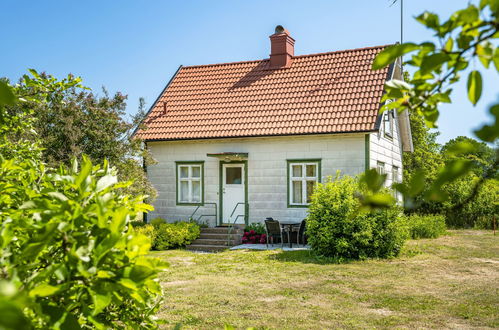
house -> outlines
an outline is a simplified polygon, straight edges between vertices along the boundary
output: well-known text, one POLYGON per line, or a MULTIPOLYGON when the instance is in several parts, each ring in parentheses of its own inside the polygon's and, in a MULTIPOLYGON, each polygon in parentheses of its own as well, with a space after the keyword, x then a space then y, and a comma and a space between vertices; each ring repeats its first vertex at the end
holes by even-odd
POLYGON ((281 220, 301 220, 306 217, 310 194, 317 182, 322 182, 339 171, 343 174, 356 175, 371 167, 388 174, 388 183, 402 180, 402 153, 412 150, 411 132, 407 113, 398 114, 394 112, 379 114, 385 81, 401 77, 400 62, 379 71, 371 71, 372 60, 387 46, 373 47, 295 56, 294 51, 295 41, 287 30, 279 26, 270 37, 271 49, 270 58, 262 60, 180 67, 152 106, 144 121, 144 128, 136 131, 136 137, 142 139, 158 163, 147 168, 148 177, 159 192, 149 219, 161 217, 170 221, 194 218, 206 222, 211 226, 260 222, 269 217, 281 220))

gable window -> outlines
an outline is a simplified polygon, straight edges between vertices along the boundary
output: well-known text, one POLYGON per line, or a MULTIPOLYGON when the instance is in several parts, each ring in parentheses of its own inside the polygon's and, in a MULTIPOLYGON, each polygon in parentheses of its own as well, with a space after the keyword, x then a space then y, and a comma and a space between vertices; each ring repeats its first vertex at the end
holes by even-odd
POLYGON ((321 162, 320 160, 288 160, 288 207, 307 207, 310 202, 310 198, 318 182, 320 182, 321 170, 320 166, 321 162))
POLYGON ((384 132, 385 136, 392 138, 393 136, 393 127, 394 115, 394 111, 392 110, 388 111, 385 111, 383 115, 384 132))
POLYGON ((204 195, 203 191, 204 187, 204 162, 176 162, 177 184, 177 204, 191 204, 198 205, 202 204, 204 195))

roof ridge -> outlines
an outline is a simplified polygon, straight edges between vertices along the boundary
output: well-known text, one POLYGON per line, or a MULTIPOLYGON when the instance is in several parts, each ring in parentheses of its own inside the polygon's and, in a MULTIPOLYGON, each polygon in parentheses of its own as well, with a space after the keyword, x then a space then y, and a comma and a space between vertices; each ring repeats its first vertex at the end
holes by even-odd
MULTIPOLYGON (((333 51, 317 53, 308 54, 293 56, 293 58, 300 58, 307 57, 324 55, 338 53, 343 53, 357 51, 367 50, 371 49, 384 48, 395 44, 386 44, 384 45, 374 46, 358 48, 349 49, 333 51)), ((253 60, 241 61, 231 62, 227 62, 208 64, 182 66, 182 69, 187 69, 205 67, 218 66, 233 65, 269 61, 269 58, 263 58, 265 59, 253 60)))

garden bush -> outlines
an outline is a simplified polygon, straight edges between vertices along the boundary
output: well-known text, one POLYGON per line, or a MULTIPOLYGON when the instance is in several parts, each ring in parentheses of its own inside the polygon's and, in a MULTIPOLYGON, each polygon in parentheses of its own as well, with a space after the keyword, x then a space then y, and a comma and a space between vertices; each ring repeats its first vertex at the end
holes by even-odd
POLYGON ((164 250, 184 247, 199 237, 200 233, 200 226, 196 223, 192 221, 190 222, 184 222, 166 223, 162 218, 157 218, 151 221, 151 225, 154 229, 154 240, 152 246, 153 250, 164 250))
POLYGON ((254 232, 255 233, 260 235, 266 233, 266 230, 264 225, 260 223, 252 223, 245 227, 244 232, 250 232, 252 229, 254 232))
POLYGON ((41 149, 36 141, 26 138, 36 136, 32 129, 28 102, 41 102, 49 104, 54 100, 53 91, 77 85, 80 81, 71 76, 61 81, 36 76, 32 78, 24 77, 24 82, 29 88, 29 92, 20 97, 16 88, 0 80, 0 295, 0 329, 92 329, 145 329, 158 327, 154 316, 159 309, 162 292, 156 276, 166 265, 158 259, 146 257, 151 242, 142 235, 136 233, 130 224, 139 214, 153 208, 142 202, 144 196, 130 196, 122 191, 131 183, 118 182, 116 172, 105 161, 103 166, 93 166, 89 159, 84 156, 80 167, 75 160, 70 168, 62 166, 56 171, 41 161, 41 149), (10 106, 23 101, 27 112, 13 112, 10 106))
POLYGON ((320 255, 342 259, 362 259, 376 257, 384 258, 395 256, 399 253, 408 235, 401 211, 396 208, 366 212, 360 212, 360 203, 354 194, 360 189, 358 180, 348 176, 343 176, 323 184, 319 184, 311 198, 307 223, 307 231, 308 241, 313 251, 320 255))
POLYGON ((407 224, 409 232, 409 236, 413 239, 428 238, 436 238, 445 233, 446 229, 445 218, 443 215, 425 215, 413 214, 407 217, 407 224))
POLYGON ((151 242, 151 247, 153 246, 157 236, 155 227, 149 224, 144 224, 143 226, 135 227, 135 232, 136 232, 145 236, 148 237, 151 242))

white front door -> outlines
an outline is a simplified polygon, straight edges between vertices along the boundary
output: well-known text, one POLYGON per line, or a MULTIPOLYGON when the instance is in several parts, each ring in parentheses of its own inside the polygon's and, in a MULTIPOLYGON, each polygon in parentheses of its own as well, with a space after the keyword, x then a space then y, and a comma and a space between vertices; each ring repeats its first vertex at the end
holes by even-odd
POLYGON ((245 223, 245 174, 244 172, 245 168, 244 164, 222 164, 222 218, 222 222, 226 224, 230 223, 243 224, 245 223))

